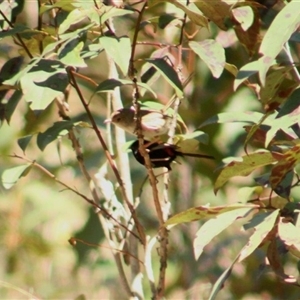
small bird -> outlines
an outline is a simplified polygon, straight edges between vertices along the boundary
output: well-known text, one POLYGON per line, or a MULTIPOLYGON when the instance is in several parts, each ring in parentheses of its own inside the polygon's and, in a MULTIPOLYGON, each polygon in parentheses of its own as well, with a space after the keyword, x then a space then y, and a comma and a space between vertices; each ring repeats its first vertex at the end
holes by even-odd
MULTIPOLYGON (((139 112, 141 116, 141 127, 144 139, 150 141, 157 137, 162 135, 167 134, 172 124, 173 116, 158 110, 151 109, 145 108, 141 108, 139 112)), ((122 108, 112 113, 110 119, 105 120, 104 123, 112 123, 115 125, 132 134, 136 134, 135 110, 133 106, 129 108, 122 108)), ((180 133, 186 133, 186 127, 184 123, 179 120, 177 122, 179 129, 180 133)))
MULTIPOLYGON (((186 156, 202 158, 210 159, 214 159, 214 157, 209 155, 205 155, 196 153, 186 153, 179 151, 179 147, 175 145, 166 143, 156 143, 158 142, 150 143, 144 140, 144 144, 149 155, 152 166, 152 168, 156 168, 165 167, 171 172, 171 163, 179 156, 186 156)), ((132 151, 135 158, 140 164, 145 165, 145 161, 142 155, 139 150, 139 141, 137 140, 129 147, 132 151)))

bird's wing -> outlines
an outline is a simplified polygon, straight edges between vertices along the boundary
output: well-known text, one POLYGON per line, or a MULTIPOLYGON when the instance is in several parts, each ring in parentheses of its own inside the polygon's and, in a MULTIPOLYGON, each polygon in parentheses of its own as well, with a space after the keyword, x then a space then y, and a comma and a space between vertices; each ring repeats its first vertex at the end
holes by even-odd
POLYGON ((147 114, 142 117, 142 126, 144 130, 158 130, 165 126, 165 116, 159 112, 152 112, 147 114))

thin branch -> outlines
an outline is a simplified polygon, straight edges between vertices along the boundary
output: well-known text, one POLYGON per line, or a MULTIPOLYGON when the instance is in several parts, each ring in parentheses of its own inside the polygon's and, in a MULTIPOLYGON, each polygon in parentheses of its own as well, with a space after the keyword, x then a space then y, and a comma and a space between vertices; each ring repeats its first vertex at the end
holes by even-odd
POLYGON ((75 72, 73 68, 69 68, 68 71, 70 77, 71 83, 75 89, 81 101, 83 106, 85 109, 89 119, 101 145, 103 149, 108 162, 111 167, 118 182, 119 183, 123 198, 127 205, 134 220, 139 234, 139 239, 144 246, 145 242, 145 234, 141 225, 136 215, 135 209, 128 199, 123 183, 117 168, 115 162, 109 152, 107 146, 97 125, 92 115, 88 105, 84 98, 78 85, 75 78, 75 72))
MULTIPOLYGON (((17 32, 15 35, 17 39, 22 46, 25 51, 29 57, 30 58, 31 58, 32 60, 33 56, 26 45, 23 41, 21 37, 17 32)), ((8 23, 11 28, 14 28, 14 25, 8 20, 6 16, 2 11, 1 9, 0 12, 0 13, 4 20, 8 23)))
POLYGON ((49 177, 54 180, 59 184, 65 187, 66 189, 71 191, 77 195, 82 198, 88 203, 100 211, 104 214, 106 218, 113 220, 115 222, 126 231, 131 233, 131 234, 137 238, 139 238, 135 233, 131 231, 124 225, 114 218, 105 208, 100 206, 92 200, 87 197, 83 194, 76 190, 57 178, 56 176, 44 167, 35 161, 33 161, 24 157, 23 157, 16 154, 12 155, 9 155, 9 157, 17 158, 26 161, 30 163, 41 171, 49 177))
POLYGON ((138 16, 136 23, 135 29, 132 41, 132 48, 130 60, 129 65, 128 76, 133 79, 134 79, 135 73, 134 64, 135 52, 139 30, 140 22, 141 24, 143 14, 147 6, 147 1, 145 1, 144 6, 143 4, 142 8, 139 13, 138 16))
POLYGON ((98 244, 90 243, 78 238, 73 237, 69 239, 70 244, 74 246, 76 245, 76 242, 79 242, 88 246, 95 247, 103 248, 111 250, 128 255, 129 256, 136 260, 141 264, 144 265, 144 262, 142 261, 137 257, 126 251, 121 250, 117 248, 111 248, 113 247, 98 244))

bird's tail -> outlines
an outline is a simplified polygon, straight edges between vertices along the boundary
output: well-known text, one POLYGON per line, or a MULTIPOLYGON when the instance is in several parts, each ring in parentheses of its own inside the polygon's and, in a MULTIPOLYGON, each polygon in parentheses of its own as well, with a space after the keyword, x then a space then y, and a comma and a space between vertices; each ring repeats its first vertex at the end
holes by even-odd
POLYGON ((181 156, 197 157, 198 158, 214 159, 215 159, 214 156, 207 155, 203 154, 195 153, 189 153, 178 151, 177 151, 178 152, 177 154, 181 156))

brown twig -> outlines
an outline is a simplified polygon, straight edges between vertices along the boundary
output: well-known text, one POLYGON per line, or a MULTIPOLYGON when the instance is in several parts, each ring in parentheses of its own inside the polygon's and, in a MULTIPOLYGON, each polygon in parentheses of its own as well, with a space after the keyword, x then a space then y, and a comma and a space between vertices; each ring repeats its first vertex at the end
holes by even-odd
MULTIPOLYGON (((26 45, 23 41, 21 37, 17 32, 15 35, 17 39, 29 57, 30 59, 31 57, 32 60, 33 56, 26 45)), ((13 24, 9 21, 5 14, 0 9, 0 13, 4 20, 8 23, 11 28, 14 28, 13 24)))
POLYGON ((17 158, 26 161, 30 163, 41 171, 49 177, 54 180, 59 184, 66 188, 66 189, 71 191, 77 195, 82 198, 88 203, 100 211, 104 214, 106 218, 110 219, 117 223, 117 224, 128 232, 129 231, 134 237, 138 238, 135 233, 131 231, 124 225, 114 218, 105 208, 100 206, 92 200, 87 197, 83 194, 76 190, 57 178, 56 176, 44 167, 35 161, 26 158, 16 154, 12 155, 9 155, 9 157, 17 158))
POLYGON ((134 208, 127 197, 125 189, 121 178, 117 168, 115 162, 109 152, 107 146, 97 125, 92 115, 88 105, 83 96, 75 78, 75 71, 73 68, 69 68, 68 71, 71 82, 77 93, 87 114, 90 121, 100 143, 103 149, 108 162, 111 167, 118 182, 119 183, 123 198, 125 202, 128 207, 133 218, 139 234, 139 239, 144 246, 145 242, 145 234, 141 225, 139 222, 134 208))
MULTIPOLYGON (((137 19, 132 45, 132 50, 130 59, 129 70, 129 76, 132 80, 134 85, 133 100, 133 104, 135 108, 136 128, 136 132, 138 137, 139 143, 139 150, 144 159, 146 168, 148 173, 149 180, 152 190, 153 200, 155 207, 160 227, 157 237, 160 244, 159 257, 160 255, 160 264, 159 281, 158 286, 155 290, 154 280, 152 278, 148 278, 149 280, 152 292, 152 299, 159 299, 163 297, 165 289, 165 275, 167 264, 167 254, 168 234, 166 228, 163 226, 164 222, 164 218, 161 205, 158 194, 157 181, 153 171, 149 155, 144 146, 144 142, 141 125, 140 106, 138 101, 140 97, 137 82, 135 75, 134 59, 135 55, 135 51, 139 29, 139 26, 142 20, 143 13, 147 5, 146 1, 141 10, 137 19)), ((148 269, 148 274, 150 276, 149 269, 152 266, 147 265, 148 269)))
POLYGON ((138 261, 140 264, 144 265, 144 262, 142 261, 137 257, 128 252, 116 248, 112 248, 109 246, 102 245, 98 244, 90 243, 78 238, 73 237, 69 239, 69 241, 71 245, 76 245, 77 242, 79 242, 88 246, 95 247, 103 248, 119 252, 127 255, 138 261))

